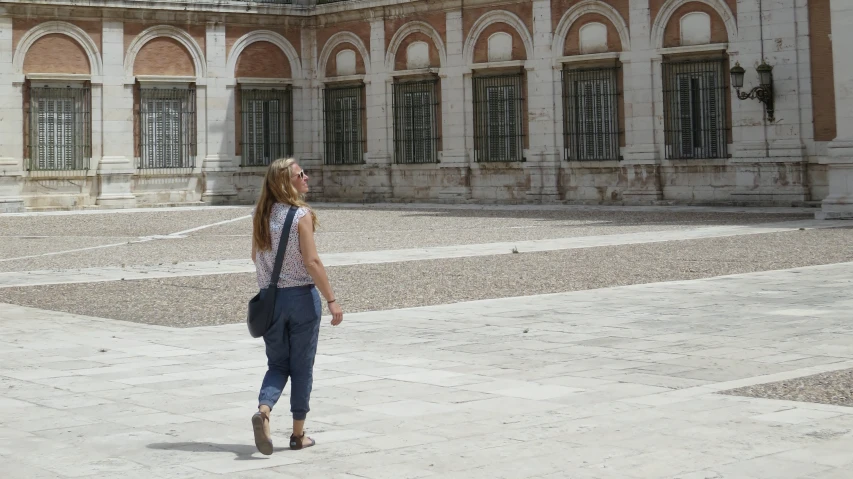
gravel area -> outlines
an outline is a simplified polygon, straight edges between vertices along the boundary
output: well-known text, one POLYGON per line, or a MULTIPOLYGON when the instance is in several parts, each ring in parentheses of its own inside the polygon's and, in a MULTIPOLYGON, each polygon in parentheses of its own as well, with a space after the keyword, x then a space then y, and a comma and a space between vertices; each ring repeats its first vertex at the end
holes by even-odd
MULTIPOLYGON (((540 294, 665 281, 695 279, 732 274, 853 261, 853 230, 836 228, 708 239, 494 256, 338 267, 328 268, 338 298, 346 312, 382 310, 494 298, 540 294)), ((246 302, 257 290, 253 273, 104 283, 72 284, 0 289, 0 301, 52 310, 178 327, 244 322, 246 302)))
MULTIPOLYGON (((0 259, 19 258, 23 257, 90 247, 94 246, 114 244, 135 240, 137 238, 125 237, 75 236, 68 237, 46 236, 42 237, 28 236, 0 236, 0 259)), ((25 260, 20 264, 26 264, 25 260)))
MULTIPOLYGON (((563 210, 534 210, 396 209, 392 208, 368 209, 326 208, 319 205, 316 210, 320 224, 319 233, 371 233, 377 237, 396 232, 449 233, 467 230, 499 230, 509 228, 540 227, 569 231, 580 229, 579 233, 569 233, 573 235, 592 234, 612 234, 607 228, 626 227, 637 227, 645 230, 695 227, 704 225, 751 224, 808 219, 813 219, 813 212, 805 210, 801 214, 727 213, 696 211, 675 211, 663 210, 655 212, 616 210, 590 211, 567 208, 563 210), (584 228, 601 228, 591 232, 584 232, 584 228)), ((223 235, 244 234, 251 230, 251 222, 247 220, 204 229, 193 235, 223 235)))
POLYGON ((149 265, 168 264, 178 262, 204 261, 225 259, 250 258, 251 250, 251 237, 225 237, 207 236, 178 239, 167 239, 128 244, 98 249, 18 260, 6 261, 0 260, 0 272, 66 269, 130 265, 149 265))
MULTIPOLYGON (((692 212, 587 211, 570 209, 553 211, 366 209, 326 208, 317 210, 322 223, 317 235, 318 249, 323 253, 330 253, 531 240, 685 229, 703 226, 771 223, 811 218, 811 214, 788 214, 692 212)), ((175 262, 249 258, 251 222, 248 218, 200 230, 182 238, 136 243, 106 248, 12 261, 2 259, 133 240, 141 236, 171 233, 247 215, 250 208, 229 209, 192 211, 159 211, 135 213, 21 217, 0 217, 0 231, 15 233, 15 237, 0 237, 0 272, 83 268, 128 265, 146 265, 175 262), (27 238, 23 235, 50 235, 50 238, 27 238), (109 238, 120 231, 124 238, 109 238)))
POLYGON ((0 216, 0 237, 11 235, 44 236, 113 236, 134 237, 169 234, 251 214, 251 207, 215 208, 183 211, 177 210, 158 209, 142 212, 126 212, 91 214, 37 215, 29 216, 0 216))
POLYGON ((771 383, 757 385, 720 392, 724 394, 760 398, 816 403, 853 407, 853 369, 842 370, 771 383))

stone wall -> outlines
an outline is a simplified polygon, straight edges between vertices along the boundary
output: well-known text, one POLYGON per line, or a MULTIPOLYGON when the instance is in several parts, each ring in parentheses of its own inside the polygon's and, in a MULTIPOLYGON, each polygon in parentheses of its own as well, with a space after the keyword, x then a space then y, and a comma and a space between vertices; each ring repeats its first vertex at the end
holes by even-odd
POLYGON ((4 142, 0 142, 0 208, 7 210, 170 203, 252 203, 265 169, 242 166, 240 86, 250 84, 265 89, 288 84, 293 90, 293 152, 312 179, 314 200, 349 201, 528 203, 641 203, 797 205, 820 201, 829 194, 828 145, 836 133, 829 1, 776 0, 772 10, 760 12, 756 0, 534 0, 410 1, 389 6, 381 0, 352 1, 309 8, 257 4, 238 11, 228 5, 200 4, 196 10, 161 9, 154 12, 135 2, 116 1, 112 8, 81 7, 61 0, 51 6, 8 3, 0 13, 0 72, 4 142), (728 156, 696 160, 668 158, 662 64, 670 58, 692 59, 720 55, 746 68, 745 91, 758 84, 755 67, 763 60, 774 67, 775 118, 770 122, 758 100, 738 100, 730 88, 727 102, 728 156), (27 84, 34 81, 89 81, 92 89, 92 156, 87 171, 57 172, 28 171, 23 105, 27 84), (578 161, 566 159, 561 72, 564 66, 587 67, 618 65, 618 159, 578 161), (191 84, 197 94, 195 164, 188 169, 139 170, 138 84, 191 84), (521 71, 524 79, 524 162, 475 162, 473 84, 475 77, 501 71, 521 71), (393 83, 423 77, 438 78, 438 163, 400 165, 394 148, 393 83), (359 165, 325 165, 323 88, 340 82, 364 84, 364 158, 359 165))

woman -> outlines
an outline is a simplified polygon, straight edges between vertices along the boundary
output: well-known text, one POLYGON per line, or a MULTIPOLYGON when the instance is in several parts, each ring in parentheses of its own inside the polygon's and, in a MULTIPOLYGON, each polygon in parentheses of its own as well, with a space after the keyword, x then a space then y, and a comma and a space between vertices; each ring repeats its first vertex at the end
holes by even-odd
POLYGON ((269 420, 271 411, 279 399, 289 375, 291 382, 291 411, 293 418, 293 432, 290 439, 290 449, 300 449, 314 445, 315 441, 304 434, 304 422, 309 409, 309 401, 313 379, 313 367, 317 346, 321 314, 321 304, 317 288, 326 299, 332 316, 331 324, 335 326, 341 323, 344 314, 338 304, 315 246, 314 233, 317 223, 316 215, 302 199, 309 189, 307 175, 293 159, 278 159, 271 163, 266 174, 253 219, 252 259, 255 264, 259 288, 264 289, 270 284, 276 254, 287 214, 291 207, 297 208, 290 231, 286 232, 288 240, 279 280, 273 324, 264 336, 268 366, 260 391, 258 411, 252 418, 256 446, 261 453, 269 456, 273 451, 269 420))

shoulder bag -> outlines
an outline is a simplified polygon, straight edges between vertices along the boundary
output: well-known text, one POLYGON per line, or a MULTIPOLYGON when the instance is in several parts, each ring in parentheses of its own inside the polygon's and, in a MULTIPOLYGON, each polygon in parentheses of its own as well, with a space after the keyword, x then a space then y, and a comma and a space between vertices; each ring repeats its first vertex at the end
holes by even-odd
POLYGON ((291 206, 286 216, 276 256, 269 286, 265 289, 261 289, 248 303, 247 326, 252 337, 257 338, 263 336, 270 328, 273 323, 278 284, 285 252, 289 237, 292 224, 297 208, 291 206))

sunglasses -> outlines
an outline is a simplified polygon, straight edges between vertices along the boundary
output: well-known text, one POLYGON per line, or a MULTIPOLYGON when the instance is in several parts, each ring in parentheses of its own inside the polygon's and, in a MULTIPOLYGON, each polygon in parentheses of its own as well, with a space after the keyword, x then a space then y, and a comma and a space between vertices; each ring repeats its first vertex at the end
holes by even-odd
POLYGON ((302 180, 306 179, 307 175, 304 170, 301 170, 300 172, 295 175, 297 177, 302 180))

